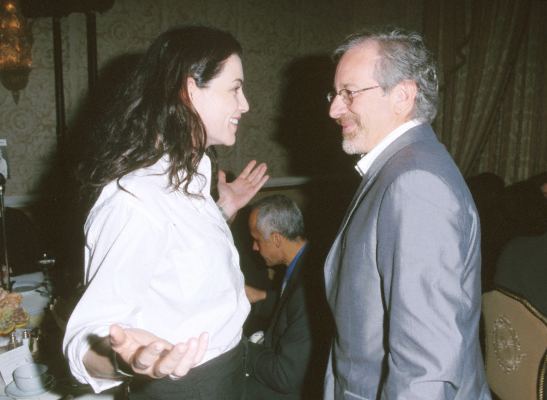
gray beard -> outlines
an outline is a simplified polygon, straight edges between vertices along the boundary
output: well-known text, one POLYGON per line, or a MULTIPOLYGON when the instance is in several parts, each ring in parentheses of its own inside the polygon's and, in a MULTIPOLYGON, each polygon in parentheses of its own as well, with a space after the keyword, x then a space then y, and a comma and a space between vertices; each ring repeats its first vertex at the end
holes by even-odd
POLYGON ((354 135, 354 137, 350 139, 346 139, 344 138, 342 142, 342 147, 344 152, 349 155, 362 154, 362 153, 355 145, 355 141, 356 137, 354 135))

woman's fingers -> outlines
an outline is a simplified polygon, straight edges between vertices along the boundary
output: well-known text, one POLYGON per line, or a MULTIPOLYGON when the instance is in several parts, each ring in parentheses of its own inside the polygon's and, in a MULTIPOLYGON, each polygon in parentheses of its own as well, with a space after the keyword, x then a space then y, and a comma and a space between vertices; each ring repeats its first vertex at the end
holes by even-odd
POLYGON ((161 361, 164 353, 169 351, 170 347, 165 344, 167 343, 159 342, 155 342, 145 346, 141 347, 138 352, 134 355, 131 365, 135 372, 145 374, 149 372, 153 372, 157 363, 161 361))
POLYGON ((252 172, 254 167, 256 164, 256 160, 251 160, 247 165, 242 171, 239 176, 239 177, 244 178, 244 179, 248 177, 251 172, 252 172))
POLYGON ((177 344, 165 357, 160 368, 161 372, 170 376, 171 379, 177 379, 186 375, 189 370, 201 362, 208 345, 208 333, 202 333, 199 338, 193 338, 185 343, 177 344))
POLYGON ((262 163, 252 170, 252 172, 248 175, 247 179, 254 185, 258 184, 264 177, 265 174, 267 170, 267 165, 264 163, 262 163))
POLYGON ((195 359, 197 365, 198 364, 202 361, 202 360, 207 349, 208 345, 208 332, 204 332, 199 336, 198 341, 198 347, 195 359))

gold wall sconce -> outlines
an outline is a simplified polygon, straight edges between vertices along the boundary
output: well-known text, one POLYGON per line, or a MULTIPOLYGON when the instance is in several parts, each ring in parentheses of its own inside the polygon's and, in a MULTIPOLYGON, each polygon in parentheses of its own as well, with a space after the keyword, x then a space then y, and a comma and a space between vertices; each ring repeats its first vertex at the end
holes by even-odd
POLYGON ((32 61, 32 50, 33 38, 31 29, 31 25, 24 16, 21 11, 19 0, 0 0, 0 81, 5 88, 11 91, 14 100, 17 105, 19 98, 19 92, 26 87, 31 69, 32 61))

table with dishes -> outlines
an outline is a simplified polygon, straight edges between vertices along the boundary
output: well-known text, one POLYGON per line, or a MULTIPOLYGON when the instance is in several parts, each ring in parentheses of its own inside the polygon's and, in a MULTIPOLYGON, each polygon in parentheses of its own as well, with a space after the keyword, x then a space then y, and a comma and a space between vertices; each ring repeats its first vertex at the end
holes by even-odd
POLYGON ((13 277, 10 291, 0 288, 0 400, 14 399, 43 400, 70 399, 93 400, 112 400, 119 397, 121 389, 116 389, 99 394, 94 394, 89 386, 80 384, 71 377, 61 353, 62 328, 58 326, 52 314, 52 292, 48 278, 42 271, 13 277))

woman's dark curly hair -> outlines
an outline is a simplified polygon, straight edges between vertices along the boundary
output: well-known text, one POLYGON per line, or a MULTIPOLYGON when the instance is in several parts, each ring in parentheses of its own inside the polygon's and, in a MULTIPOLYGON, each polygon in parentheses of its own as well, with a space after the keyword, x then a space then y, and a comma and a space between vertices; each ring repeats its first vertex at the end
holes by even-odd
POLYGON ((241 46, 231 34, 217 29, 199 26, 189 26, 170 30, 160 35, 150 46, 117 94, 113 96, 112 103, 101 122, 95 129, 93 140, 94 144, 91 155, 80 164, 78 174, 83 190, 90 200, 96 198, 104 186, 114 180, 118 181, 127 174, 138 169, 152 165, 165 155, 169 158, 168 178, 173 191, 181 189, 188 195, 188 185, 197 172, 197 168, 206 150, 207 135, 202 121, 190 100, 187 85, 187 78, 192 77, 200 88, 206 87, 209 81, 220 73, 227 58, 234 54, 241 55, 241 46))

